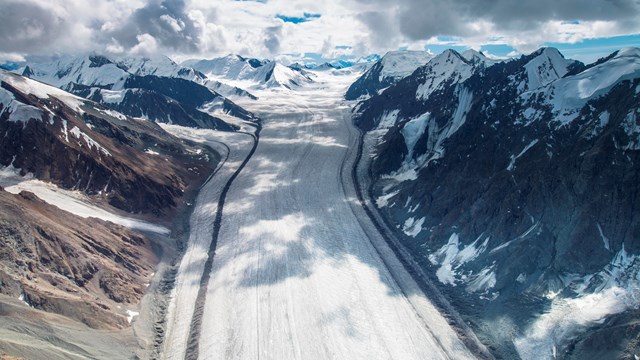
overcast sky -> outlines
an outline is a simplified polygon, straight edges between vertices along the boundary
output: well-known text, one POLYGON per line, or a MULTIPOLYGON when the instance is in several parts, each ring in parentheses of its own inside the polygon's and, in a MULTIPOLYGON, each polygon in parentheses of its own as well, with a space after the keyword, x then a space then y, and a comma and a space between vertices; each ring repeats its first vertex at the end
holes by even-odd
POLYGON ((145 54, 161 53, 177 59, 211 57, 233 53, 248 56, 289 60, 303 56, 333 58, 344 56, 358 56, 400 49, 430 50, 438 53, 448 47, 477 49, 499 56, 528 53, 544 45, 553 45, 565 50, 566 55, 583 60, 592 60, 622 46, 640 46, 640 0, 407 0, 266 0, 256 1, 216 0, 0 0, 0 61, 21 59, 29 55, 45 55, 94 51, 145 54))

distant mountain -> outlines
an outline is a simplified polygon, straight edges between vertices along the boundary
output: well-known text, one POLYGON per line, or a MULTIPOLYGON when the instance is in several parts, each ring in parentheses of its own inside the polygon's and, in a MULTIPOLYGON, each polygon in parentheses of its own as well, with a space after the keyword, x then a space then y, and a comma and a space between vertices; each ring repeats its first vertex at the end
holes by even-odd
POLYGON ((100 55, 92 54, 87 56, 73 57, 64 57, 54 63, 28 64, 23 71, 23 75, 55 86, 100 103, 112 109, 134 117, 140 117, 162 123, 171 123, 193 127, 201 127, 229 131, 236 129, 234 125, 228 124, 215 115, 215 111, 202 111, 203 108, 212 109, 211 103, 221 103, 225 106, 213 109, 246 120, 252 120, 254 116, 212 89, 219 89, 241 96, 252 96, 246 92, 209 80, 201 73, 193 69, 179 66, 165 56, 152 59, 141 57, 129 57, 113 59, 100 55))
POLYGON ((409 75, 419 67, 427 63, 433 57, 430 53, 422 51, 393 51, 387 53, 379 60, 356 81, 349 88, 345 96, 346 100, 355 100, 359 98, 371 96, 409 75))
POLYGON ((269 61, 242 57, 238 55, 228 55, 224 57, 207 60, 188 60, 182 63, 183 66, 187 66, 197 70, 212 78, 220 78, 237 80, 249 78, 256 69, 266 64, 269 61))
POLYGON ((184 66, 189 66, 203 73, 209 78, 221 81, 243 82, 246 85, 257 88, 273 88, 282 87, 290 89, 296 88, 313 81, 311 74, 305 71, 302 66, 287 67, 275 61, 269 61, 245 58, 237 55, 229 55, 224 57, 210 60, 190 60, 183 63, 184 66))
POLYGON ((371 191, 378 207, 423 268, 430 272, 501 357, 543 358, 556 350, 566 357, 585 358, 586 354, 607 354, 605 358, 629 357, 638 352, 637 312, 633 310, 640 292, 640 237, 640 216, 634 206, 640 199, 640 124, 640 49, 623 49, 590 66, 565 58, 554 48, 544 48, 520 58, 502 62, 492 61, 478 53, 447 50, 388 88, 357 105, 354 120, 373 144, 370 170, 374 181, 371 191), (585 314, 570 307, 586 306, 596 297, 602 300, 585 314), (495 316, 504 319, 496 327, 495 316))

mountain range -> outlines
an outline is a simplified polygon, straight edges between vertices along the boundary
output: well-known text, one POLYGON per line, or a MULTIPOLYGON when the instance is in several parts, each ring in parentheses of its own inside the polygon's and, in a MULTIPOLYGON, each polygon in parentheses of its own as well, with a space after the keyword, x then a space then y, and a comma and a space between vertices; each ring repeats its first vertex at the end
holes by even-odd
MULTIPOLYGON (((626 47, 589 65, 566 58, 555 48, 542 48, 530 54, 503 60, 490 59, 480 52, 447 50, 437 55, 423 51, 393 51, 366 64, 329 63, 313 68, 233 55, 177 63, 166 57, 116 56, 96 53, 23 63, 12 71, 0 70, 0 208, 0 216, 0 294, 23 302, 30 310, 60 315, 99 331, 129 328, 132 308, 139 304, 163 263, 176 264, 184 245, 188 214, 201 185, 223 165, 230 144, 214 148, 167 133, 172 126, 224 140, 239 134, 252 138, 256 149, 265 99, 300 93, 334 76, 363 72, 345 91, 342 106, 352 107, 352 120, 361 136, 364 193, 411 259, 412 274, 423 273, 477 335, 494 358, 633 359, 640 351, 640 216, 635 207, 640 200, 640 62, 640 49, 626 47)), ((16 305, 0 299, 0 312, 16 305)), ((171 284, 171 270, 159 282, 171 284)), ((157 337, 165 329, 156 323, 157 337)), ((21 324, 22 315, 11 319, 21 324)))
POLYGON ((405 246, 453 299, 502 357, 545 358, 557 347, 568 358, 628 357, 638 350, 637 307, 639 268, 638 264, 640 220, 634 206, 638 200, 638 116, 640 112, 640 49, 623 49, 590 65, 564 58, 555 48, 543 48, 531 54, 506 61, 493 61, 478 53, 447 50, 388 87, 380 82, 378 62, 349 89, 374 89, 357 95, 371 95, 355 107, 354 120, 371 143, 370 174, 373 180, 370 194, 405 246), (569 308, 570 299, 592 300, 598 296, 601 305, 586 313, 569 308), (614 315, 602 324, 590 322, 601 317, 600 311, 614 315), (497 328, 496 318, 510 319, 497 328), (586 326, 596 326, 591 332, 580 333, 586 326), (512 333, 525 333, 513 343, 512 333), (634 336, 619 336, 621 331, 634 336))

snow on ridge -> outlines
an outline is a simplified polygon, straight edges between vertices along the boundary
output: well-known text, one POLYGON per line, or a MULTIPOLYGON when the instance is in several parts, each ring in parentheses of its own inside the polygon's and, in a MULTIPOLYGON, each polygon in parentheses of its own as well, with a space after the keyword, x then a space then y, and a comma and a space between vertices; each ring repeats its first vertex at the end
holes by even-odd
POLYGON ((63 56, 54 62, 44 63, 31 63, 27 65, 33 70, 33 78, 51 85, 61 88, 73 83, 77 83, 90 86, 105 86, 113 84, 123 77, 128 76, 128 73, 117 65, 110 59, 104 56, 93 53, 80 56, 63 56), (108 61, 98 66, 94 65, 94 60, 103 58, 108 61))
POLYGON ((38 108, 21 102, 16 99, 13 94, 4 88, 0 88, 0 103, 3 107, 0 112, 0 116, 5 113, 10 113, 8 120, 16 122, 18 121, 22 122, 26 122, 32 119, 41 120, 44 112, 38 108))
POLYGON ((12 73, 4 70, 0 69, 0 81, 4 81, 25 94, 30 94, 43 99, 53 97, 61 101, 66 105, 78 112, 83 113, 81 107, 87 100, 64 91, 55 87, 24 77, 12 73))
POLYGON ((80 130, 77 126, 74 126, 69 132, 79 139, 81 138, 84 139, 87 145, 90 149, 94 147, 100 152, 104 153, 105 155, 112 156, 110 152, 96 141, 89 136, 85 133, 80 130))
POLYGON ((640 48, 636 47, 626 47, 628 48, 624 48, 620 49, 614 58, 629 57, 640 57, 640 48))
POLYGON ((208 60, 187 61, 182 63, 183 66, 189 66, 204 73, 208 78, 220 78, 230 80, 246 80, 254 74, 255 68, 249 64, 248 60, 240 57, 240 56, 230 54, 224 57, 208 60))

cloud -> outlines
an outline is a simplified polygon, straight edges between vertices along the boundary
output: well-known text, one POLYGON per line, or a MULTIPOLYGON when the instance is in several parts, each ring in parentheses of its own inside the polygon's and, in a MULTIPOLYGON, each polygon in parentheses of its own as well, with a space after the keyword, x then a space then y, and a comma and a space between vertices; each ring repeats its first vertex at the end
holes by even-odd
POLYGON ((491 0, 466 1, 462 0, 400 0, 393 2, 396 6, 388 11, 389 0, 358 0, 363 5, 384 8, 385 12, 365 13, 358 17, 369 29, 372 35, 372 43, 389 45, 394 40, 393 31, 387 31, 397 26, 401 36, 409 41, 426 41, 437 37, 448 36, 458 37, 473 45, 489 42, 496 37, 522 48, 533 48, 550 41, 579 41, 590 36, 609 36, 640 31, 640 2, 633 0, 539 0, 535 1, 491 0), (593 31, 594 27, 598 29, 600 33, 593 31))
POLYGON ((136 45, 131 48, 131 53, 136 54, 143 55, 147 55, 147 56, 156 54, 159 50, 159 46, 158 42, 152 35, 145 33, 146 34, 137 35, 136 38, 138 42, 136 45))
POLYGON ((10 0, 2 5, 2 11, 0 11, 0 41, 1 47, 0 51, 9 53, 12 52, 29 52, 36 51, 42 47, 46 47, 49 43, 54 42, 68 30, 68 26, 64 18, 53 9, 34 3, 19 1, 12 1, 10 0))
POLYGON ((173 57, 210 57, 234 53, 246 56, 269 57, 285 54, 319 53, 338 56, 342 53, 358 56, 373 52, 380 53, 401 48, 420 49, 433 45, 470 47, 478 49, 487 44, 507 44, 519 52, 526 53, 546 43, 574 43, 588 39, 640 33, 640 2, 635 0, 538 0, 534 2, 509 0, 333 0, 318 1, 300 0, 239 1, 173 0, 4 0, 0 14, 0 53, 5 58, 19 58, 26 55, 46 55, 84 52, 94 50, 117 53, 157 51, 173 57), (336 49, 335 45, 351 46, 350 50, 336 49))
POLYGON ((271 55, 276 55, 280 53, 281 44, 280 43, 280 38, 282 35, 282 26, 273 26, 265 29, 264 38, 264 45, 268 50, 271 55))
POLYGON ((186 52, 195 52, 198 48, 201 33, 186 12, 186 5, 184 0, 151 0, 144 6, 136 10, 127 18, 111 30, 105 33, 106 37, 115 39, 118 43, 127 48, 139 50, 141 46, 148 46, 149 36, 153 38, 158 48, 163 48, 171 51, 186 52), (143 35, 149 35, 141 38, 145 41, 143 45, 138 37, 143 35))

